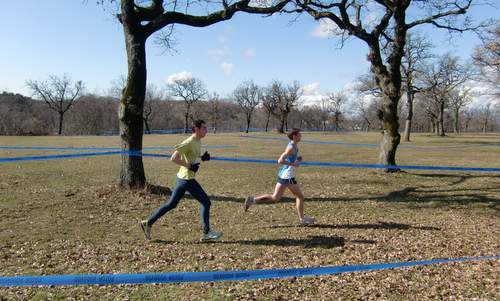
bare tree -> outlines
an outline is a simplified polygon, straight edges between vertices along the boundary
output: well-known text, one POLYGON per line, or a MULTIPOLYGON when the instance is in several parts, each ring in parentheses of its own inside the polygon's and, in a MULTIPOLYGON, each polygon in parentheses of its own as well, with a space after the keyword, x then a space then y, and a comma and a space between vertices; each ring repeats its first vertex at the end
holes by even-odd
POLYGON ((58 135, 62 134, 64 115, 77 101, 82 92, 84 86, 83 85, 82 81, 73 82, 69 76, 65 75, 62 78, 54 75, 50 75, 47 81, 28 80, 26 84, 32 91, 33 95, 42 99, 47 105, 49 109, 58 113, 59 120, 58 135))
MULTIPOLYGON (((231 19, 235 13, 239 11, 256 14, 270 14, 280 11, 290 0, 277 1, 276 5, 269 5, 260 1, 254 6, 250 5, 251 0, 242 0, 232 3, 225 0, 220 2, 204 1, 195 2, 189 1, 174 1, 152 0, 148 1, 136 0, 98 0, 97 2, 103 4, 107 2, 120 4, 120 12, 116 15, 118 20, 123 26, 128 65, 127 83, 122 93, 119 112, 121 145, 122 151, 142 151, 143 133, 143 114, 147 75, 146 66, 146 42, 149 37, 158 31, 161 35, 160 40, 164 41, 163 45, 170 48, 173 24, 180 24, 197 27, 205 27, 222 21, 231 19), (207 15, 199 15, 200 11, 205 11, 207 15)), ((122 154, 120 181, 121 186, 129 188, 143 188, 146 184, 146 179, 142 157, 122 154)))
POLYGON ((463 87, 462 89, 455 89, 451 91, 449 95, 450 99, 450 107, 453 111, 454 123, 454 132, 459 134, 460 130, 460 124, 459 119, 461 110, 465 107, 470 104, 472 100, 471 93, 471 89, 467 87, 463 87))
POLYGON ((289 85, 285 85, 279 81, 275 80, 269 85, 267 97, 273 98, 271 102, 276 104, 276 109, 272 113, 280 122, 278 129, 278 133, 284 133, 285 130, 287 130, 287 121, 288 115, 291 111, 293 107, 297 106, 301 95, 301 91, 300 84, 296 81, 289 85))
POLYGON ((169 91, 171 96, 176 97, 181 99, 185 102, 184 127, 184 133, 188 133, 190 113, 192 105, 206 97, 208 93, 203 82, 199 79, 190 77, 192 78, 184 78, 175 80, 171 83, 166 86, 169 91))
POLYGON ((358 77, 356 85, 354 89, 358 97, 353 103, 352 106, 353 109, 363 121, 364 125, 366 125, 366 131, 370 131, 374 122, 379 119, 380 113, 379 115, 382 96, 382 92, 379 87, 377 83, 373 74, 365 74, 358 77))
POLYGON ((480 108, 480 114, 482 118, 482 132, 485 133, 487 132, 488 126, 489 121, 491 116, 491 102, 488 102, 480 108))
POLYGON ((264 89, 261 95, 261 102, 266 113, 265 133, 266 132, 268 132, 268 129, 271 115, 275 115, 275 112, 278 106, 279 101, 278 97, 273 96, 273 89, 271 84, 270 86, 264 89))
POLYGON ((433 98, 430 93, 422 93, 416 98, 418 106, 422 109, 430 124, 430 132, 437 134, 439 126, 438 125, 439 104, 435 102, 433 98))
POLYGON ((347 101, 347 98, 343 92, 335 93, 334 94, 333 92, 328 94, 328 98, 330 102, 334 120, 335 130, 335 132, 339 130, 343 115, 344 106, 347 101))
POLYGON ((121 99, 123 91, 126 85, 127 81, 127 79, 125 75, 120 75, 115 79, 111 80, 111 85, 107 93, 110 96, 119 99, 121 99))
POLYGON ((349 37, 354 37, 366 43, 369 49, 368 59, 371 65, 371 70, 383 94, 383 100, 379 115, 382 119, 384 128, 379 157, 380 164, 396 165, 396 151, 400 142, 398 108, 398 104, 401 97, 402 78, 401 73, 401 63, 406 43, 406 36, 409 31, 421 25, 431 25, 453 32, 460 32, 477 29, 480 25, 471 25, 470 20, 466 15, 474 0, 438 1, 400 0, 375 0, 371 1, 351 0, 336 0, 332 1, 312 0, 293 0, 297 7, 286 12, 307 13, 317 20, 327 20, 336 25, 341 34, 342 42, 349 37), (385 48, 387 49, 385 54, 381 51, 385 48), (379 12, 374 19, 373 14, 379 12), (371 16, 368 22, 366 16, 371 16))
POLYGON ((328 95, 328 97, 323 97, 321 98, 319 106, 316 108, 318 112, 317 111, 318 116, 316 116, 320 119, 321 123, 322 129, 325 132, 327 127, 326 124, 330 117, 330 115, 333 111, 332 103, 331 102, 328 95))
POLYGON ((302 124, 307 128, 316 129, 321 128, 324 132, 327 128, 326 123, 328 120, 328 116, 324 107, 328 105, 328 102, 326 98, 322 98, 320 105, 304 106, 299 110, 300 121, 301 125, 299 128, 302 128, 302 124))
POLYGON ((246 120, 246 133, 248 133, 253 113, 260 102, 260 96, 261 92, 259 87, 251 79, 242 83, 233 91, 233 95, 236 102, 244 113, 246 120))
POLYGON ((450 93, 455 89, 467 81, 471 79, 471 67, 465 64, 460 64, 458 57, 455 57, 450 54, 446 54, 438 58, 435 64, 428 65, 426 69, 423 73, 422 81, 425 86, 425 92, 434 102, 437 114, 437 134, 440 136, 445 136, 444 117, 445 111, 449 105, 450 97, 450 93))
POLYGON ((424 37, 419 35, 414 35, 408 34, 403 57, 401 64, 403 74, 404 88, 406 95, 407 113, 405 122, 404 139, 405 141, 409 142, 412 124, 413 114, 413 103, 415 94, 421 91, 416 84, 416 78, 421 70, 425 60, 429 59, 433 56, 429 51, 433 45, 424 37))
POLYGON ((154 117, 155 110, 154 109, 155 105, 159 103, 164 97, 163 92, 153 84, 148 84, 146 88, 145 100, 145 104, 143 113, 143 117, 146 133, 150 133, 151 130, 150 125, 154 117))
POLYGON ((469 128, 469 126, 474 117, 475 113, 475 110, 471 109, 472 108, 467 108, 464 112, 464 131, 467 132, 468 132, 469 128))
POLYGON ((217 133, 217 129, 218 121, 221 117, 221 104, 220 97, 217 93, 213 93, 208 102, 209 103, 210 111, 210 118, 212 122, 213 132, 215 134, 217 133))
POLYGON ((496 25, 490 28, 486 36, 483 40, 482 45, 476 47, 473 57, 474 64, 480 69, 480 75, 479 79, 483 82, 487 84, 490 89, 488 93, 495 96, 500 96, 500 21, 497 21, 496 25))

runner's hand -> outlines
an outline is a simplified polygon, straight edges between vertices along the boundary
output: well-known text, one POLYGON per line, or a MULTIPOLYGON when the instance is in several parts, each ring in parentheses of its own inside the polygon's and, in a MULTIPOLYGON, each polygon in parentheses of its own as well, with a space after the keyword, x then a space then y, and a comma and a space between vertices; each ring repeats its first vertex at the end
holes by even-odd
POLYGON ((196 173, 199 169, 200 165, 200 163, 193 163, 195 164, 190 164, 189 170, 190 170, 196 173))
POLYGON ((209 161, 211 158, 209 153, 207 152, 209 151, 205 151, 205 153, 201 156, 201 160, 204 161, 209 161))

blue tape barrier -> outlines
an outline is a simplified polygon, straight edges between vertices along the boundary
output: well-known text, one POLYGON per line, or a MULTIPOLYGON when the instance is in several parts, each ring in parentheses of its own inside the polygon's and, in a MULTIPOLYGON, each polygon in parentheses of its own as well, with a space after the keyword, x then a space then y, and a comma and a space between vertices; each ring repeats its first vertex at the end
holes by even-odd
MULTIPOLYGON (((336 167, 351 168, 383 169, 396 170, 403 169, 428 170, 468 171, 489 172, 500 172, 500 168, 461 167, 447 166, 429 166, 407 165, 394 165, 372 164, 338 163, 340 162, 302 162, 302 166, 336 167)), ((111 151, 107 152, 79 153, 73 154, 51 155, 42 156, 20 157, 0 158, 0 163, 5 162, 28 161, 59 159, 98 156, 114 155, 119 154, 133 156, 155 157, 166 158, 170 158, 170 155, 162 154, 150 154, 137 151, 111 151)), ((212 157, 211 161, 221 161, 246 163, 277 164, 277 160, 264 159, 242 158, 212 157)))
POLYGON ((72 154, 50 155, 37 156, 21 157, 6 157, 0 158, 0 163, 5 162, 31 161, 46 160, 56 159, 71 158, 89 157, 98 156, 105 156, 121 154, 124 152, 120 151, 108 151, 106 152, 101 152, 79 153, 72 154))
MULTIPOLYGON (((67 151, 90 150, 97 150, 110 151, 115 150, 120 151, 120 148, 108 147, 46 147, 24 146, 0 146, 0 149, 15 150, 58 150, 67 151)), ((144 147, 143 150, 173 150, 173 147, 144 147)), ((238 148, 238 146, 202 146, 203 148, 212 149, 234 148, 238 148)))
POLYGON ((267 279, 312 276, 331 275, 354 272, 362 272, 437 264, 456 262, 487 260, 495 260, 500 259, 500 256, 484 256, 482 257, 471 257, 427 260, 423 261, 398 262, 392 263, 358 265, 336 266, 305 268, 266 269, 254 270, 219 271, 205 272, 181 272, 159 273, 137 274, 99 274, 65 275, 29 276, 16 276, 0 277, 0 286, 63 286, 86 285, 107 285, 130 284, 167 283, 215 282, 228 281, 235 281, 267 279))
MULTIPOLYGON (((423 149, 437 149, 435 150, 444 149, 460 148, 477 147, 499 147, 500 143, 491 145, 485 144, 472 144, 466 145, 444 146, 428 146, 406 145, 399 145, 398 148, 423 149)), ((340 145, 343 145, 357 147, 380 147, 380 144, 358 143, 351 143, 340 141, 330 141, 308 140, 301 140, 301 143, 310 144, 340 145)), ((289 138, 279 137, 264 137, 245 135, 240 135, 241 138, 245 138, 266 140, 270 140, 289 141, 289 138)))
MULTIPOLYGON (((303 162, 299 165, 304 166, 334 167, 358 168, 379 169, 389 169, 393 170, 404 169, 429 170, 439 170, 462 171, 470 171, 493 172, 500 172, 500 168, 491 168, 469 167, 440 166, 428 166, 406 165, 394 165, 372 164, 338 163, 340 162, 311 162, 303 162)), ((212 157, 211 160, 237 162, 252 163, 277 164, 277 160, 258 159, 248 158, 234 158, 216 157, 212 157)))

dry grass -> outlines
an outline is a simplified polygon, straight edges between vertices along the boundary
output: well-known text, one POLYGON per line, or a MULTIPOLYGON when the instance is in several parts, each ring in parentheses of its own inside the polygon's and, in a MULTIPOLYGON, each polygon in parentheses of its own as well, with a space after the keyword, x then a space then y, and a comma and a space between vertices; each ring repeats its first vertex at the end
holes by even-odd
MULTIPOLYGON (((119 173, 119 156, 103 157, 8 163, 0 164, 0 275, 32 275, 94 273, 131 273, 252 269, 361 264, 471 256, 498 255, 500 248, 499 222, 500 196, 499 175, 495 173, 424 171, 409 170, 399 173, 387 174, 377 170, 362 169, 301 167, 297 177, 306 197, 306 213, 317 218, 318 224, 311 227, 298 227, 293 200, 289 198, 277 204, 253 206, 246 215, 241 211, 244 196, 272 192, 278 167, 271 165, 211 162, 202 166, 198 179, 212 198, 212 227, 224 231, 224 238, 218 243, 199 243, 200 231, 197 201, 184 199, 176 209, 160 219, 153 229, 154 241, 146 243, 136 223, 138 219, 146 217, 169 196, 163 193, 174 184, 176 167, 163 158, 144 158, 148 180, 156 189, 132 192, 119 189, 115 184, 119 173)), ((499 260, 459 263, 341 275, 240 282, 203 283, 176 285, 150 285, 8 288, 0 288, 0 299, 156 300, 203 299, 315 300, 344 299, 500 299, 499 260)), ((499 135, 463 135, 443 138, 415 134, 413 143, 404 143, 398 152, 398 163, 406 165, 433 165, 499 167, 499 135)), ((242 139, 236 134, 208 135, 204 142, 208 145, 230 145, 238 148, 211 149, 212 156, 276 159, 286 142, 277 140, 242 139)), ((377 148, 303 143, 300 147, 304 160, 362 163, 377 163, 377 148)), ((17 145, 75 147, 90 146, 115 147, 119 145, 117 137, 0 137, 0 145, 17 145)), ((305 133, 302 139, 378 144, 378 134, 337 134, 305 133)), ((183 138, 177 135, 145 136, 145 146, 171 146, 183 138)), ((38 151, 0 150, 0 157, 64 153, 38 151)), ((273 134, 252 134, 268 137, 278 137, 273 134)))

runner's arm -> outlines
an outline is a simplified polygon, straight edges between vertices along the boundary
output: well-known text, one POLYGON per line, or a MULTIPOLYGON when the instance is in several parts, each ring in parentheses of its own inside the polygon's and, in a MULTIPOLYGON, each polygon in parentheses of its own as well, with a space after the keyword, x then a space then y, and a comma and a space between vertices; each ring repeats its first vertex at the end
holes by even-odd
POLYGON ((287 147, 285 151, 285 152, 282 153, 278 160, 278 164, 293 166, 298 167, 299 165, 299 163, 297 162, 291 162, 293 163, 288 162, 285 160, 286 156, 289 156, 293 154, 293 148, 289 147, 287 147))
POLYGON ((180 153, 178 151, 174 151, 174 152, 169 160, 177 165, 182 166, 188 168, 190 168, 190 164, 182 160, 180 153))

